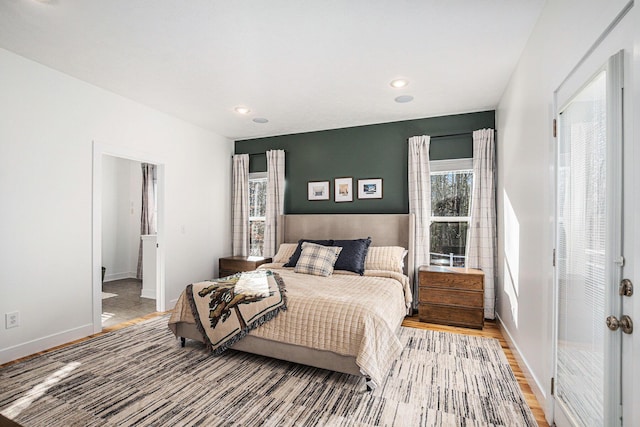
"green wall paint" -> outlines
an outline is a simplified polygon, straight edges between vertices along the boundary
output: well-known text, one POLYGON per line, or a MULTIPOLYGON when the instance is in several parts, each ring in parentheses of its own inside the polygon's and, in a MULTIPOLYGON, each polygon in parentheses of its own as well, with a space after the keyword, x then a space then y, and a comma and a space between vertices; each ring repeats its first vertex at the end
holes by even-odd
POLYGON ((495 111, 480 112, 331 130, 235 141, 235 154, 250 153, 250 172, 266 172, 266 150, 283 149, 286 153, 286 166, 285 213, 292 214, 319 213, 408 213, 407 158, 407 140, 412 136, 431 135, 430 158, 436 160, 472 157, 472 131, 483 128, 495 128, 495 111), (357 179, 383 178, 383 199, 357 199, 357 179), (354 202, 334 202, 334 178, 354 177, 354 202), (308 181, 330 181, 330 199, 325 201, 307 201, 307 185, 308 181), (437 135, 457 135, 463 135, 443 137, 437 135))

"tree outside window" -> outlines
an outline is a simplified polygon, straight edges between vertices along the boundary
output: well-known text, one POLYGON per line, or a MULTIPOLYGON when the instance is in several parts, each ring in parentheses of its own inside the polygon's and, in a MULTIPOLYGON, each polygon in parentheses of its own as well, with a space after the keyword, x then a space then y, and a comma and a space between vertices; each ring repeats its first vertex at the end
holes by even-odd
POLYGON ((457 170, 437 171, 431 173, 431 204, 432 212, 430 230, 430 264, 435 265, 442 265, 460 267, 466 266, 466 248, 470 217, 470 209, 473 178, 473 171, 469 169, 459 169, 457 170))
POLYGON ((264 244, 264 234, 266 214, 266 206, 267 180, 266 173, 251 173, 249 179, 249 255, 254 256, 263 256, 264 244))

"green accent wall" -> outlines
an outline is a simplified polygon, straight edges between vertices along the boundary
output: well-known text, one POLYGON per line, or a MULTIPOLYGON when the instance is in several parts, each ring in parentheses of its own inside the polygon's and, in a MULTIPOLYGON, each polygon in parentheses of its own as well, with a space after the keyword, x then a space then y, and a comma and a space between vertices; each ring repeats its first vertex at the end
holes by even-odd
POLYGON ((408 213, 408 189, 407 178, 408 138, 420 135, 431 135, 430 160, 437 160, 472 157, 472 131, 484 128, 495 128, 495 111, 480 112, 412 120, 314 132, 235 141, 235 154, 250 153, 250 172, 266 172, 266 150, 285 149, 286 164, 285 171, 285 214, 326 213, 408 213), (383 178, 383 198, 358 200, 357 195, 357 179, 383 178), (354 202, 334 202, 334 178, 352 177, 354 185, 354 202), (307 201, 307 185, 308 181, 330 181, 330 199, 321 201, 307 201))

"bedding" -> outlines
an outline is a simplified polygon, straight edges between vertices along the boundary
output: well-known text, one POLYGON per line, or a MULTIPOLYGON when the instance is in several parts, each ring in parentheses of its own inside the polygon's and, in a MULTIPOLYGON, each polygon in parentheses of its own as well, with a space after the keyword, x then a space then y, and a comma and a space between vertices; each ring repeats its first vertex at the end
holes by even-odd
POLYGON ((185 294, 193 315, 196 326, 201 333, 207 348, 215 355, 219 355, 243 337, 251 330, 274 318, 282 310, 286 310, 285 284, 278 275, 266 270, 256 272, 238 274, 221 279, 196 283, 187 286, 185 294))
POLYGON ((287 263, 288 261, 295 251, 297 247, 297 243, 282 243, 279 248, 277 253, 273 256, 272 261, 275 263, 287 263))
POLYGON ((332 274, 334 269, 334 266, 338 257, 341 252, 342 248, 331 246, 330 247, 314 244, 309 242, 305 242, 301 245, 302 251, 294 270, 297 273, 301 273, 322 276, 326 277, 332 274))
MULTIPOLYGON (((408 276, 392 271, 366 270, 362 276, 352 272, 335 270, 333 274, 327 277, 296 273, 293 268, 284 267, 283 263, 263 264, 259 269, 266 269, 278 274, 286 284, 287 309, 270 321, 249 332, 249 336, 261 338, 267 342, 284 343, 353 357, 362 374, 370 377, 374 384, 380 384, 386 375, 391 364, 399 355, 402 349, 396 332, 411 305, 411 293, 408 276)), ((169 321, 169 326, 175 334, 179 322, 194 323, 191 308, 185 305, 184 292, 178 301, 169 321)))
POLYGON ((341 240, 334 240, 332 245, 342 248, 334 267, 337 270, 342 270, 351 271, 363 275, 365 268, 365 261, 371 241, 370 237, 363 239, 341 240))
POLYGON ((365 262, 365 270, 387 270, 402 273, 404 270, 404 259, 407 254, 405 248, 397 246, 381 246, 377 247, 371 247, 368 252, 365 262))
POLYGON ((289 260, 283 266, 290 267, 295 267, 302 252, 302 244, 306 242, 312 243, 324 246, 331 246, 334 240, 320 240, 304 239, 300 239, 294 252, 291 256, 289 260))

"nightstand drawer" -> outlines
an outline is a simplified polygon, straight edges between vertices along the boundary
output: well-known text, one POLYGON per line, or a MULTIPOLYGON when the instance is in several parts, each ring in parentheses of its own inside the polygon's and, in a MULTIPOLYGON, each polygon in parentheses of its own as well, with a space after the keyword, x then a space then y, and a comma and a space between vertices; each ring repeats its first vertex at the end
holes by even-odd
POLYGON ((435 288, 427 288, 421 287, 419 294, 419 303, 426 303, 448 305, 455 305, 463 307, 478 308, 483 308, 483 292, 478 291, 456 290, 455 291, 435 288))
POLYGON ((477 290, 483 290, 483 276, 479 275, 452 273, 429 272, 428 275, 421 271, 420 276, 420 285, 425 285, 431 288, 458 289, 477 290))
POLYGON ((271 258, 258 257, 252 256, 231 256, 229 257, 224 257, 219 259, 219 277, 224 277, 245 271, 251 271, 257 269, 260 265, 271 262, 271 258))
POLYGON ((456 306, 429 304, 425 303, 419 303, 419 319, 424 322, 482 329, 484 324, 484 314, 482 308, 472 308, 456 306))

